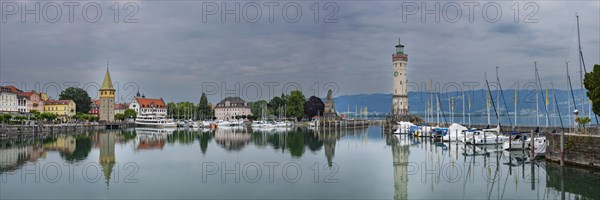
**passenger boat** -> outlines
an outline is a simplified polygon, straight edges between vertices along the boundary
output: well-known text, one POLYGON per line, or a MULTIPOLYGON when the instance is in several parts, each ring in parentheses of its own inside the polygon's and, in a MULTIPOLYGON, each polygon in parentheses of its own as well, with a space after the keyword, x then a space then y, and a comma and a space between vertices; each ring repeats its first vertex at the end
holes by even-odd
POLYGON ((166 128, 171 127, 176 127, 177 125, 173 120, 167 119, 165 115, 163 115, 156 113, 141 113, 137 115, 135 122, 136 126, 149 127, 166 128))

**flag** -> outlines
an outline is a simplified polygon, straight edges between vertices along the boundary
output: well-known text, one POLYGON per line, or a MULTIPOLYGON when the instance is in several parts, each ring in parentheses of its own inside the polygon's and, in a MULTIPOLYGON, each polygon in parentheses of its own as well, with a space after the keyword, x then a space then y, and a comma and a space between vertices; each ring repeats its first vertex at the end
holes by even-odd
POLYGON ((547 107, 549 104, 549 99, 548 95, 549 97, 548 92, 548 86, 546 83, 546 101, 545 99, 546 103, 545 101, 546 105, 547 107))
POLYGON ((466 97, 468 98, 468 108, 470 111, 471 107, 471 98, 470 97, 466 97))

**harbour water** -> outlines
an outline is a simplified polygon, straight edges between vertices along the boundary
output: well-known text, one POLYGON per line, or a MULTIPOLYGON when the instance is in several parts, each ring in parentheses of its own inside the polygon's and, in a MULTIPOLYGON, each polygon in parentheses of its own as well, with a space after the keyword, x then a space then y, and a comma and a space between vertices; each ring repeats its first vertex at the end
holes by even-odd
POLYGON ((362 199, 592 199, 600 197, 600 192, 597 188, 600 182, 600 173, 586 170, 560 166, 541 160, 530 161, 523 151, 496 151, 496 146, 465 146, 461 143, 440 143, 427 139, 408 136, 383 134, 378 126, 363 129, 333 130, 284 129, 262 130, 234 129, 200 130, 131 129, 123 130, 95 131, 74 135, 57 135, 46 138, 34 138, 0 141, 0 170, 1 176, 0 199, 70 199, 93 198, 126 199, 305 199, 313 198, 362 199), (481 154, 473 155, 474 151, 481 154))

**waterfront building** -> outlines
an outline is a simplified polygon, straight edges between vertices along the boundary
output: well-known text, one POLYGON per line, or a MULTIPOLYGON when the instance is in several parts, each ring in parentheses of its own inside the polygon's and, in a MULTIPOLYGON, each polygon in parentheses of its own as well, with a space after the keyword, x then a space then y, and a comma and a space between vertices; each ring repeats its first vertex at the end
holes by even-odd
POLYGON ((91 101, 90 108, 90 112, 89 110, 88 114, 96 116, 100 115, 99 114, 100 100, 96 99, 94 99, 91 101))
POLYGON ((124 114, 124 111, 129 108, 130 103, 115 103, 114 106, 114 111, 115 115, 118 114, 124 114))
POLYGON ((115 110, 114 112, 115 94, 115 90, 113 86, 108 67, 107 63, 107 68, 101 88, 99 90, 100 101, 98 110, 99 120, 101 122, 114 122, 114 118, 115 110))
POLYGON ((32 110, 35 110, 41 112, 43 111, 43 101, 41 95, 42 94, 37 92, 33 90, 29 92, 24 92, 20 94, 25 97, 27 101, 27 105, 26 105, 28 112, 32 110))
POLYGON ((18 99, 17 98, 17 93, 13 91, 10 87, 0 86, 0 112, 9 113, 19 112, 18 111, 17 104, 18 99))
POLYGON ((408 94, 407 85, 408 82, 407 77, 407 69, 408 55, 404 53, 404 47, 399 40, 399 44, 395 46, 397 51, 392 55, 392 61, 394 69, 393 75, 394 77, 393 89, 392 104, 392 115, 405 115, 409 114, 408 94))
POLYGON ((44 112, 54 113, 55 114, 64 122, 76 113, 76 105, 74 101, 70 100, 48 100, 44 102, 44 112))
POLYGON ((28 107, 27 106, 28 102, 26 97, 22 95, 22 93, 18 94, 17 95, 17 112, 20 113, 28 113, 29 111, 28 107))
POLYGON ((134 102, 129 104, 129 109, 132 109, 136 111, 137 115, 135 122, 137 126, 158 127, 162 128, 167 127, 175 127, 176 125, 173 121, 167 118, 167 112, 168 108, 163 99, 162 98, 158 99, 149 98, 145 98, 145 96, 137 94, 134 102))
POLYGON ((235 119, 236 116, 251 115, 251 111, 250 107, 247 102, 245 102, 242 98, 238 97, 226 97, 226 98, 217 103, 214 108, 215 117, 219 120, 231 120, 235 119))

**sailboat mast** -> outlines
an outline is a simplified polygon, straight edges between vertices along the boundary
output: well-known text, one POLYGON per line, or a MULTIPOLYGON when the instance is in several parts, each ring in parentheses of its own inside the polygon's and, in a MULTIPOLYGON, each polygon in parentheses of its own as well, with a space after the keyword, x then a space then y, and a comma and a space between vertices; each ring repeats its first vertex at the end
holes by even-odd
POLYGON ((584 72, 582 60, 582 51, 580 37, 579 21, 579 17, 576 13, 577 25, 578 41, 579 57, 580 75, 580 80, 582 92, 582 104, 581 108, 582 108, 581 112, 581 116, 584 116, 585 114, 585 96, 583 92, 585 91, 583 83, 584 76, 584 72))
POLYGON ((487 95, 486 94, 487 98, 486 97, 487 104, 487 108, 486 106, 487 112, 487 122, 488 126, 489 126, 491 122, 490 113, 490 93, 486 93, 487 95))
POLYGON ((462 95, 462 123, 464 126, 465 122, 465 95, 463 90, 462 95))
POLYGON ((537 82, 538 82, 537 71, 537 61, 534 61, 535 74, 536 74, 535 78, 536 84, 536 125, 538 128, 540 124, 539 117, 539 93, 540 87, 537 82))
POLYGON ((514 91, 514 118, 515 122, 514 127, 518 126, 517 125, 517 107, 518 99, 517 92, 517 88, 515 88, 514 91))

